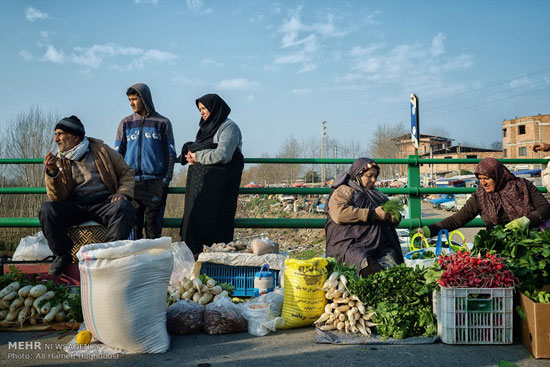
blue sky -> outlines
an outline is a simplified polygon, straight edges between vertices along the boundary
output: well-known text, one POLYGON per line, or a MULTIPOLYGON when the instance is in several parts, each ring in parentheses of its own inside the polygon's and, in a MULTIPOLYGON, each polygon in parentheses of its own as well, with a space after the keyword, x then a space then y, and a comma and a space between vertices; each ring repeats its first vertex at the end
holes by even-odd
POLYGON ((354 139, 367 145, 377 124, 409 124, 409 93, 415 92, 420 98, 421 133, 443 128, 454 139, 483 145, 501 139, 501 124, 504 119, 550 112, 550 1, 253 1, 162 0, 70 1, 53 0, 47 1, 4 0, 0 2, 0 81, 0 128, 5 127, 18 113, 36 105, 64 116, 76 113, 84 122, 88 135, 102 139, 112 145, 119 120, 131 112, 125 93, 128 86, 139 81, 150 85, 156 109, 173 122, 177 149, 186 141, 194 139, 200 116, 194 104, 195 99, 206 93, 219 93, 233 109, 230 117, 240 125, 243 135, 245 156, 258 157, 264 152, 274 157, 287 137, 303 140, 311 137, 320 138, 321 122, 327 121, 327 135, 344 142, 354 139))

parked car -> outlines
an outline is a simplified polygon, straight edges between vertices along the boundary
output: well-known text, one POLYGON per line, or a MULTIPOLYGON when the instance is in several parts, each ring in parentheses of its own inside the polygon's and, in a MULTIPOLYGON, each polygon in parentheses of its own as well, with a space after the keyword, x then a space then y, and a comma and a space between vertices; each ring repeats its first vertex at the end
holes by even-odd
POLYGON ((449 211, 455 211, 456 204, 454 200, 450 201, 442 203, 439 204, 439 208, 442 209, 449 211))
POLYGON ((438 207, 439 204, 451 201, 454 201, 454 194, 443 194, 438 198, 430 199, 429 202, 434 208, 438 207))

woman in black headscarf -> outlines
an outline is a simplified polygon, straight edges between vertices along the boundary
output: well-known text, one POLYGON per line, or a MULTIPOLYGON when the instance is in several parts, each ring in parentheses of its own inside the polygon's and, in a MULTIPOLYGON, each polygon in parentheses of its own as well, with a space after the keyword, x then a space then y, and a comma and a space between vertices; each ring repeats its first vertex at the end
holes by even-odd
POLYGON ((364 277, 381 270, 404 262, 403 257, 395 227, 399 223, 400 218, 392 219, 380 206, 389 199, 374 187, 380 169, 374 160, 366 158, 358 158, 352 165, 348 173, 342 175, 336 179, 332 186, 333 190, 329 197, 326 208, 328 216, 325 227, 326 239, 326 256, 334 257, 338 262, 356 266, 357 274, 364 277))
POLYGON ((243 168, 242 139, 240 129, 228 116, 231 110, 224 100, 216 94, 206 94, 195 101, 201 115, 199 124, 200 128, 197 133, 195 141, 184 144, 179 160, 182 165, 190 164, 187 175, 184 213, 180 232, 181 238, 188 246, 194 254, 200 253, 204 245, 222 242, 227 243, 233 241, 234 227, 234 220, 236 209, 238 192, 243 168))

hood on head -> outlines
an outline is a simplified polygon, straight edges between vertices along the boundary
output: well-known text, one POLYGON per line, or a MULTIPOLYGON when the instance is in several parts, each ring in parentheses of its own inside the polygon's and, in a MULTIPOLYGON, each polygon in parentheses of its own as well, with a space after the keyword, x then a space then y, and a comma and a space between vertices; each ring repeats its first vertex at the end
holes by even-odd
POLYGON ((151 93, 149 88, 146 84, 142 83, 139 83, 132 85, 131 88, 135 89, 138 93, 145 107, 147 112, 147 117, 155 112, 155 108, 152 99, 151 93))

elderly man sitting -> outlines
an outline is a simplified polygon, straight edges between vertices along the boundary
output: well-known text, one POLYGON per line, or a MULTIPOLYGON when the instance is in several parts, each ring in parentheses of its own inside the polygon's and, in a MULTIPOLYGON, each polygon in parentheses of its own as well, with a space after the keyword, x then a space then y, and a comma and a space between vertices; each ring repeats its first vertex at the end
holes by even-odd
POLYGON ((125 162, 122 156, 100 140, 86 137, 83 124, 75 115, 60 120, 55 127, 55 136, 54 140, 58 147, 58 152, 55 156, 50 152, 44 158, 46 190, 48 198, 52 200, 43 204, 40 210, 39 217, 42 230, 55 257, 49 271, 50 275, 59 275, 71 261, 71 250, 74 245, 67 233, 69 227, 90 220, 103 224, 107 228, 106 241, 127 239, 134 224, 135 210, 131 203, 134 189, 134 172, 125 162))

